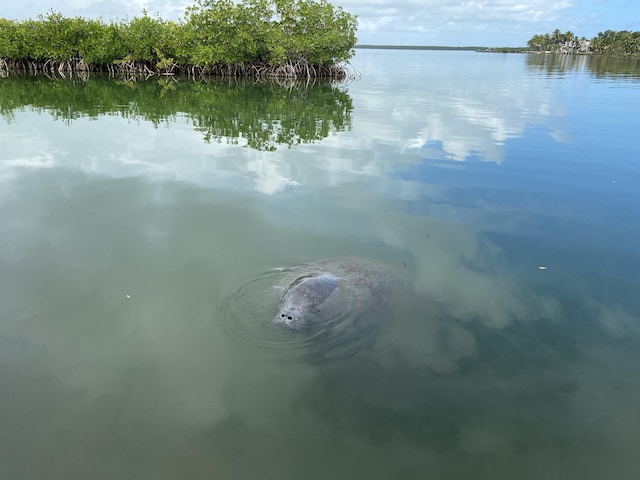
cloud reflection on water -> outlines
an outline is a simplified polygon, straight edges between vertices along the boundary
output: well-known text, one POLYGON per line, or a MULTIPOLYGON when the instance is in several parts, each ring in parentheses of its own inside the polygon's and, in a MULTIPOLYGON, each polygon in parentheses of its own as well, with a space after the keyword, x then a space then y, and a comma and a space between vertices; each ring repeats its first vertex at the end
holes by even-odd
MULTIPOLYGON (((188 125, 177 122, 157 128, 141 120, 134 123, 109 116, 99 120, 74 119, 73 129, 35 114, 17 113, 15 122, 30 122, 30 141, 12 142, 2 164, 5 175, 44 166, 81 171, 87 174, 115 178, 140 177, 153 182, 172 180, 244 195, 252 191, 267 196, 289 196, 291 204, 285 209, 269 213, 271 220, 283 225, 294 225, 324 235, 347 235, 380 239, 397 250, 409 252, 420 291, 431 292, 453 308, 452 314, 460 318, 479 319, 495 327, 503 327, 513 320, 531 317, 535 311, 546 317, 554 310, 549 301, 525 296, 510 276, 491 271, 496 264, 475 236, 466 226, 456 226, 454 217, 462 211, 445 204, 431 206, 433 212, 440 208, 439 221, 400 213, 402 202, 423 202, 426 197, 439 198, 438 185, 397 174, 435 158, 462 161, 472 157, 500 164, 504 159, 507 139, 521 136, 529 125, 546 122, 557 105, 550 90, 540 87, 536 78, 513 74, 520 66, 513 62, 485 62, 481 54, 461 54, 473 73, 470 78, 459 78, 457 63, 438 63, 438 70, 415 68, 394 87, 395 77, 367 75, 367 71, 376 69, 365 57, 359 68, 364 78, 350 87, 356 106, 352 130, 328 137, 322 142, 274 152, 257 151, 224 143, 205 144, 188 125), (18 164, 11 158, 42 158, 47 151, 46 163, 28 161, 18 164), (484 78, 500 78, 500 83, 484 82, 484 78), (416 97, 415 84, 420 84, 422 95, 416 97), (430 231, 434 241, 424 241, 430 231), (397 88, 395 96, 384 93, 397 88), (333 203, 339 211, 325 208, 333 203), (366 189, 353 187, 366 184, 366 189)), ((483 219, 487 212, 467 208, 467 214, 483 219)))
MULTIPOLYGON (((570 271, 538 271, 535 254, 524 273, 496 239, 484 234, 503 212, 492 202, 463 204, 447 196, 450 185, 416 175, 433 158, 425 146, 442 145, 433 156, 458 169, 463 158, 501 168, 516 159, 507 159, 508 141, 551 115, 552 94, 531 80, 507 79, 504 91, 466 89, 446 68, 423 80, 426 100, 400 88, 397 95, 383 94, 390 81, 365 77, 351 87, 355 105, 353 129, 314 144, 264 153, 227 144, 206 144, 190 126, 176 121, 167 128, 112 117, 74 120, 72 127, 29 112, 16 112, 14 125, 24 132, 18 137, 3 133, 0 174, 4 180, 0 207, 3 308, 1 356, 14 362, 0 362, 4 432, 17 432, 11 445, 40 459, 35 467, 2 462, 10 478, 47 468, 49 478, 85 478, 98 471, 107 477, 174 478, 189 472, 220 477, 335 478, 425 478, 564 478, 569 470, 584 478, 603 478, 615 463, 619 479, 633 478, 639 467, 633 439, 638 424, 637 319, 623 308, 574 296, 570 305, 554 287, 574 281, 570 271), (231 343, 219 329, 217 303, 257 272, 336 254, 379 256, 414 275, 416 287, 397 308, 398 317, 373 350, 331 366, 276 362, 249 347, 231 343)), ((520 216, 498 223, 504 232, 518 231, 520 216)))

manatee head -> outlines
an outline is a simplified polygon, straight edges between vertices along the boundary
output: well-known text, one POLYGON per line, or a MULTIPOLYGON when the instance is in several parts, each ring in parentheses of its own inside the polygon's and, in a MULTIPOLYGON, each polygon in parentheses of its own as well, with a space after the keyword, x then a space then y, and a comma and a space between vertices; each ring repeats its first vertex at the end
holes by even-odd
POLYGON ((322 322, 337 316, 344 303, 344 299, 339 284, 339 279, 331 273, 320 273, 320 274, 297 277, 285 290, 279 305, 279 310, 274 319, 275 324, 295 330, 300 330, 313 324, 322 322))

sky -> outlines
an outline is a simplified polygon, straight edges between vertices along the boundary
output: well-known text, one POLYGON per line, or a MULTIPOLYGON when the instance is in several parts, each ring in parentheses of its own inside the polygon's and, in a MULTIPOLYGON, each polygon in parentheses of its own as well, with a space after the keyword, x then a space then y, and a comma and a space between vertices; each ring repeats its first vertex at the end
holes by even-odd
MULTIPOLYGON (((474 46, 524 46, 533 35, 552 32, 556 28, 589 38, 606 29, 640 31, 640 3, 636 0, 502 0, 472 1, 456 0, 333 0, 332 4, 342 6, 345 10, 358 16, 359 24, 357 35, 359 44, 474 46)), ((195 2, 191 0, 30 0, 18 2, 2 0, 0 4, 0 17, 19 20, 35 17, 52 9, 66 16, 101 17, 105 20, 138 16, 144 7, 150 14, 159 14, 162 18, 176 20, 183 15, 185 7, 195 2)))

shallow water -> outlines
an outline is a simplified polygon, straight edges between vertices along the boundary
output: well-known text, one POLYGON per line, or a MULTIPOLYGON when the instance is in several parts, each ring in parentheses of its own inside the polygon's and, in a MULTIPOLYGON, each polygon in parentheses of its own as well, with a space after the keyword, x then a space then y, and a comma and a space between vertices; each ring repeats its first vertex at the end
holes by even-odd
POLYGON ((637 450, 640 392, 640 244, 639 185, 640 70, 637 61, 459 52, 358 50, 353 63, 363 78, 343 86, 259 86, 233 81, 198 83, 162 79, 133 83, 93 78, 87 82, 26 78, 0 78, 0 390, 0 477, 16 479, 135 478, 318 478, 635 479, 640 468, 637 450), (412 285, 396 298, 373 345, 363 344, 355 355, 329 362, 305 362, 304 346, 271 323, 278 304, 277 280, 290 267, 338 255, 372 258, 403 271, 412 285))

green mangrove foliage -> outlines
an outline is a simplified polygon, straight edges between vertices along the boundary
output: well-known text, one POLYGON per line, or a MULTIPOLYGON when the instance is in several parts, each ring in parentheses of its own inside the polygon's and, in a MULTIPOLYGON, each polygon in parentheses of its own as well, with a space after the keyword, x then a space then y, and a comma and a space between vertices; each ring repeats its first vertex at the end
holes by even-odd
POLYGON ((0 80, 0 115, 8 122, 13 122, 18 112, 28 110, 50 115, 57 120, 70 123, 80 118, 97 118, 102 115, 118 115, 123 118, 148 121, 157 127, 186 119, 200 132, 206 142, 226 142, 260 150, 274 150, 281 146, 291 146, 318 141, 338 132, 351 129, 352 100, 345 89, 328 80, 318 79, 307 82, 291 79, 287 88, 273 81, 254 82, 246 78, 211 78, 206 82, 177 82, 163 76, 146 81, 116 80, 105 75, 93 75, 91 80, 86 82, 75 79, 52 78, 42 75, 13 75, 0 80))
POLYGON ((572 32, 568 31, 563 34, 558 28, 551 33, 533 36, 528 42, 528 47, 533 50, 538 51, 548 51, 562 53, 585 53, 624 55, 629 55, 636 56, 640 55, 640 31, 631 32, 629 31, 615 31, 609 30, 598 33, 598 35, 590 40, 584 37, 578 37, 572 32))
POLYGON ((197 0, 195 4, 187 8, 183 18, 176 22, 149 16, 146 11, 129 21, 106 22, 79 17, 67 18, 53 11, 36 19, 19 22, 0 18, 0 70, 59 71, 86 71, 163 74, 173 73, 305 77, 327 76, 344 77, 349 73, 345 63, 353 56, 357 18, 325 0, 243 0, 239 3, 229 0, 197 0))

